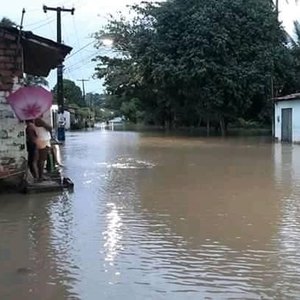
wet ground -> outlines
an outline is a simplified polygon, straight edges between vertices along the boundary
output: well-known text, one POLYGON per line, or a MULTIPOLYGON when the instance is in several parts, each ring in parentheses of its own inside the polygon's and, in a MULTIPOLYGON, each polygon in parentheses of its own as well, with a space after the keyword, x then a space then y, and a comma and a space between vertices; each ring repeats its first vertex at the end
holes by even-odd
POLYGON ((275 144, 263 138, 203 138, 172 136, 148 133, 100 131, 74 133, 68 134, 63 153, 66 175, 72 178, 75 184, 74 194, 20 195, 0 195, 0 299, 89 299, 282 299, 298 299, 300 295, 300 146, 275 144))

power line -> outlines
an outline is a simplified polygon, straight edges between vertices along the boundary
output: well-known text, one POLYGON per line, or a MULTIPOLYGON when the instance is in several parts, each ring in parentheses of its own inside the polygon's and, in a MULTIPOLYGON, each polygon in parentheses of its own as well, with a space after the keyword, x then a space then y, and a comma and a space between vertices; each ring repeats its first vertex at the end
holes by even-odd
MULTIPOLYGON (((55 22, 56 18, 48 18, 50 19, 46 18, 49 19, 44 23, 38 26, 31 29, 29 29, 33 31, 43 27, 51 23, 55 22)), ((35 24, 33 23, 34 24, 26 25, 27 26, 32 26, 35 24)), ((68 13, 64 13, 62 14, 63 16, 67 14, 68 13)), ((36 23, 39 23, 43 22, 42 20, 38 22, 36 23)))
POLYGON ((55 21, 55 19, 51 19, 53 20, 50 19, 50 20, 40 25, 31 29, 29 29, 33 31, 45 26, 55 21))
MULTIPOLYGON (((72 68, 88 60, 90 59, 89 63, 98 63, 95 61, 90 60, 91 59, 95 57, 99 52, 99 50, 97 50, 92 53, 88 54, 87 56, 80 60, 75 62, 69 66, 68 67, 68 68, 72 68)), ((110 54, 110 52, 108 49, 108 54, 110 54)), ((86 66, 84 65, 81 68, 86 66)), ((67 57, 70 58, 70 57, 71 56, 67 57)), ((67 60, 68 59, 64 60, 67 61, 67 60)))
POLYGON ((75 55, 89 46, 93 43, 95 42, 93 41, 91 42, 90 42, 76 51, 66 58, 66 60, 70 59, 71 57, 75 55))
MULTIPOLYGON (((90 60, 98 53, 93 53, 91 54, 90 54, 82 59, 83 60, 79 60, 68 66, 69 69, 74 67, 85 62, 86 62, 90 63, 94 61, 90 60)), ((84 65, 83 66, 84 68, 84 65)))
MULTIPOLYGON (((46 22, 44 21, 46 20, 42 20, 28 24, 26 24, 26 28, 27 27, 38 25, 42 25, 40 24, 46 22)), ((55 18, 54 18, 50 20, 55 21, 55 18)), ((49 23, 50 19, 46 21, 47 22, 48 21, 49 23)))

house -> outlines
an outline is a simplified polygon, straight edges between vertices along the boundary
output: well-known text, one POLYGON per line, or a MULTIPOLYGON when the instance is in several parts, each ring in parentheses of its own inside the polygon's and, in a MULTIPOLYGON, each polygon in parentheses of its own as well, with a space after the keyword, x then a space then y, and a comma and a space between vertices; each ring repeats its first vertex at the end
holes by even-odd
POLYGON ((117 125, 115 124, 123 124, 125 119, 124 117, 116 117, 114 118, 110 120, 109 119, 109 123, 117 125))
POLYGON ((70 52, 72 48, 26 31, 21 31, 13 27, 6 27, 0 26, 0 190, 6 190, 7 187, 18 187, 22 181, 27 168, 27 154, 26 147, 25 124, 17 119, 6 99, 8 95, 24 85, 23 73, 39 76, 47 76, 51 69, 55 68, 62 63, 66 55, 70 52))
POLYGON ((300 143, 300 92, 295 94, 287 95, 282 97, 278 97, 274 99, 274 133, 275 137, 278 141, 292 143, 300 143))

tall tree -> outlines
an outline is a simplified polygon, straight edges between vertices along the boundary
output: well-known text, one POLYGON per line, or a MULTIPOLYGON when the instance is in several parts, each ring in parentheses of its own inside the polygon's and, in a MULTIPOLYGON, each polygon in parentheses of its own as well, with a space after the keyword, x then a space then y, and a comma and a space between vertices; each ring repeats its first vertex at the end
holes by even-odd
MULTIPOLYGON (((66 79, 64 79, 63 82, 63 91, 66 105, 73 104, 75 104, 81 107, 84 107, 85 105, 82 95, 82 92, 80 88, 73 81, 66 79)), ((57 90, 57 85, 55 85, 52 91, 54 95, 54 99, 56 100, 57 90)))
MULTIPOLYGON (((218 123, 224 134, 227 122, 244 116, 256 101, 265 101, 270 95, 270 79, 273 75, 277 81, 282 75, 276 72, 286 54, 285 37, 278 21, 274 6, 270 1, 258 0, 243 1, 217 0, 192 0, 186 1, 174 0, 158 4, 145 3, 132 8, 137 15, 132 22, 125 19, 111 20, 104 33, 114 37, 114 47, 121 55, 116 58, 99 56, 95 58, 99 63, 96 73, 99 78, 104 78, 108 92, 129 103, 132 98, 138 98, 146 116, 152 116, 157 123, 191 125, 204 121, 218 123)), ((102 31, 96 36, 101 38, 102 31)))

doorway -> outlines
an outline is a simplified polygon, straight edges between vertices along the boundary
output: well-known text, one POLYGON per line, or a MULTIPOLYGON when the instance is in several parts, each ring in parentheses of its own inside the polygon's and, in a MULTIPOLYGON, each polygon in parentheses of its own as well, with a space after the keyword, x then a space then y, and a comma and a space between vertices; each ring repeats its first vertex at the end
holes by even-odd
POLYGON ((282 142, 286 142, 291 143, 292 141, 292 108, 284 108, 286 109, 282 109, 282 115, 281 120, 282 120, 281 125, 282 139, 281 137, 282 142))

